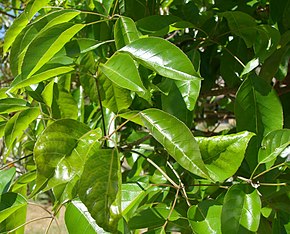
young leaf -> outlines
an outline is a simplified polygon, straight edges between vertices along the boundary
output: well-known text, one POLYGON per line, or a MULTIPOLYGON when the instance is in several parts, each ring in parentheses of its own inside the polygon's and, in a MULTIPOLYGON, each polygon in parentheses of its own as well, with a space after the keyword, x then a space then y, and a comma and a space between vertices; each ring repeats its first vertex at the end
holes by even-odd
POLYGON ((139 113, 145 125, 148 129, 153 137, 162 144, 170 155, 184 168, 192 173, 205 178, 209 178, 208 172, 202 159, 198 145, 194 137, 191 132, 184 123, 179 120, 171 115, 167 113, 157 109, 148 109, 139 113))
POLYGON ((225 196, 222 210, 221 221, 221 227, 222 233, 229 233, 236 234, 234 233, 256 232, 259 226, 261 213, 261 200, 257 191, 257 190, 247 185, 238 184, 240 185, 233 185, 227 192, 225 196))
POLYGON ((21 70, 24 79, 30 78, 34 74, 55 55, 59 51, 60 51, 67 42, 78 32, 86 25, 67 23, 63 23, 54 26, 43 32, 38 35, 31 43, 28 47, 23 62, 21 70))
POLYGON ((0 223, 1 223, 7 218, 19 209, 25 206, 26 206, 27 202, 25 198, 20 194, 9 192, 1 195, 0 196, 0 223))
POLYGON ((115 40, 116 48, 119 49, 125 46, 138 39, 139 39, 139 33, 133 20, 127 17, 122 16, 120 17, 119 17, 115 24, 114 29, 114 36, 115 40))
POLYGON ((17 36, 25 27, 36 13, 43 7, 48 4, 49 0, 37 1, 38 0, 34 1, 30 1, 28 5, 26 6, 25 10, 13 23, 13 24, 6 33, 5 36, 4 41, 5 41, 3 49, 3 53, 5 54, 8 50, 13 42, 17 36))
POLYGON ((79 182, 79 188, 78 192, 81 200, 86 206, 91 215, 96 221, 97 225, 103 228, 104 230, 114 232, 117 228, 117 222, 120 217, 120 203, 119 199, 121 186, 120 181, 120 174, 119 157, 115 150, 107 149, 101 149, 95 152, 91 157, 89 157, 85 164, 84 170, 79 182))
POLYGON ((8 192, 10 185, 16 173, 16 168, 14 167, 11 168, 7 170, 4 170, 0 171, 0 179, 1 177, 0 184, 0 194, 2 194, 6 192, 8 192))
MULTIPOLYGON (((67 119, 62 119, 55 122, 48 126, 39 137, 34 148, 34 158, 37 168, 37 173, 36 186, 33 192, 34 195, 42 189, 49 189, 61 184, 69 184, 68 188, 73 188, 73 186, 76 182, 76 178, 79 178, 82 172, 84 164, 87 158, 95 152, 100 146, 99 140, 101 136, 101 130, 99 129, 91 130, 85 125, 75 120, 67 119)), ((70 195, 71 191, 63 191, 68 194, 67 196, 71 199, 70 195)))
POLYGON ((145 88, 142 83, 141 79, 139 75, 138 70, 134 61, 128 54, 116 53, 104 64, 101 64, 100 67, 103 73, 113 82, 119 86, 123 88, 138 92, 144 92, 145 88))
POLYGON ((161 38, 156 38, 153 37, 149 38, 141 38, 122 48, 119 51, 127 52, 147 68, 151 69, 161 75, 172 79, 179 80, 187 80, 200 79, 200 75, 196 72, 191 62, 188 58, 180 49, 169 42, 161 38))
POLYGON ((81 201, 77 200, 73 200, 66 208, 65 215, 65 223, 69 233, 84 233, 88 234, 103 233, 107 233, 101 228, 97 225, 95 221, 91 216, 87 209, 87 208, 81 201))
POLYGON ((259 77, 255 76, 249 76, 243 83, 239 89, 237 93, 235 105, 235 112, 237 123, 237 130, 240 131, 247 130, 256 133, 258 138, 258 142, 261 142, 262 138, 268 133, 274 130, 281 129, 283 125, 283 118, 282 107, 280 102, 275 92, 269 84, 265 81, 259 77))
POLYGON ((40 112, 39 108, 34 107, 36 108, 30 108, 21 112, 15 114, 7 123, 4 130, 5 133, 4 136, 5 143, 7 148, 10 149, 15 139, 23 134, 23 131, 28 127, 30 123, 36 119, 40 113, 40 112))
POLYGON ((197 142, 198 142, 202 158, 209 173, 210 177, 216 181, 223 181, 228 178, 234 175, 240 166, 244 158, 246 149, 249 141, 254 134, 246 131, 239 133, 235 134, 218 136, 210 137, 200 137, 196 138, 197 142))
POLYGON ((285 148, 290 145, 290 130, 288 129, 281 129, 283 130, 279 130, 273 131, 266 135, 263 139, 261 144, 261 148, 259 150, 258 160, 260 164, 269 162, 273 160, 282 153, 285 148))
POLYGON ((221 221, 222 205, 215 201, 211 200, 204 200, 197 205, 190 207, 187 213, 187 216, 193 232, 194 233, 213 234, 211 233, 221 234, 221 221))

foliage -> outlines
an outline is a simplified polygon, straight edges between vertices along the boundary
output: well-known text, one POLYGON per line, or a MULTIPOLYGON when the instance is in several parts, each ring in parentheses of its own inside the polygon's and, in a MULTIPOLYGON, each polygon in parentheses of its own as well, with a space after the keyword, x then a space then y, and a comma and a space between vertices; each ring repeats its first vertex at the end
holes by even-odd
POLYGON ((27 200, 45 192, 51 194, 54 216, 66 205, 65 222, 69 233, 139 233, 140 229, 145 229, 147 233, 290 233, 289 147, 290 141, 289 74, 288 65, 290 50, 290 0, 215 1, 161 0, 109 0, 21 1, 17 0, 1 2, 1 24, 6 33, 1 48, 2 53, 0 80, 0 138, 2 136, 0 182, 0 233, 24 233, 27 200))

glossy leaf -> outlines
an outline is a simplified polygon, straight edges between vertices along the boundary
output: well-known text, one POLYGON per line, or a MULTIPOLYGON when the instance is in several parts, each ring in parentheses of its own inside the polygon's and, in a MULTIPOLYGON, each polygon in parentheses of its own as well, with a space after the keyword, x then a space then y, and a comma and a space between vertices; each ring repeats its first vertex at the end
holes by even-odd
POLYGON ((197 205, 190 207, 187 213, 187 214, 193 233, 206 234, 221 234, 221 221, 222 205, 215 201, 207 200, 201 202, 197 205))
MULTIPOLYGON (((34 148, 34 158, 37 168, 37 173, 36 186, 33 192, 34 194, 43 189, 46 190, 61 184, 67 184, 68 189, 72 189, 75 182, 76 182, 76 178, 79 178, 82 172, 84 164, 87 158, 97 150, 100 146, 99 140, 101 136, 101 130, 99 129, 91 130, 85 125, 75 120, 67 119, 62 119, 55 122, 48 126, 39 137, 34 148)), ((72 196, 70 191, 66 191, 68 197, 72 196)))
POLYGON ((61 23, 63 24, 56 25, 41 33, 32 41, 28 48, 24 58, 21 70, 22 71, 22 75, 24 79, 29 78, 34 74, 46 63, 59 51, 60 51, 67 42, 78 32, 85 26, 80 24, 65 23, 61 23))
POLYGON ((17 36, 25 27, 37 12, 43 7, 48 4, 49 0, 45 0, 41 1, 32 1, 26 6, 25 10, 14 22, 5 35, 5 39, 4 37, 5 43, 3 49, 4 54, 6 53, 17 36))
POLYGON ((0 195, 0 223, 2 222, 11 215, 19 209, 25 206, 26 206, 27 202, 25 198, 22 195, 10 192, 0 195))
POLYGON ((87 208, 81 201, 77 200, 73 200, 66 208, 65 215, 65 222, 67 229, 69 233, 84 233, 88 234, 103 233, 107 233, 101 228, 97 225, 95 221, 91 216, 87 209, 87 208))
POLYGON ((18 89, 29 86, 33 84, 37 84, 38 83, 49 79, 54 77, 66 74, 73 71, 74 70, 72 67, 64 66, 62 67, 58 67, 51 69, 45 71, 34 75, 29 78, 30 79, 25 79, 17 83, 14 83, 10 89, 8 90, 11 92, 12 92, 18 89))
POLYGON ((113 82, 119 86, 123 88, 138 92, 143 92, 145 91, 145 87, 144 87, 138 72, 138 70, 134 61, 128 54, 117 53, 111 57, 106 63, 101 65, 100 67, 103 73, 113 82))
POLYGON ((10 168, 9 169, 0 171, 0 194, 2 194, 6 192, 8 192, 9 189, 12 181, 16 173, 16 168, 14 167, 10 168))
POLYGON ((5 113, 9 113, 19 111, 24 110, 29 108, 29 104, 26 100, 22 99, 14 98, 5 98, 0 100, 0 112, 1 114, 5 113))
POLYGON ((266 163, 271 161, 281 154, 285 148, 289 146, 290 142, 290 130, 288 129, 284 129, 280 130, 272 131, 264 137, 262 142, 259 151, 258 159, 259 163, 266 163))
POLYGON ((182 96, 188 110, 192 111, 194 108, 198 98, 201 86, 201 80, 194 80, 190 81, 177 81, 175 82, 182 96))
POLYGON ((256 27, 256 23, 254 18, 253 18, 249 15, 243 12, 235 11, 229 11, 221 14, 221 15, 227 19, 229 27, 232 33, 242 38, 245 42, 248 48, 252 46, 256 39, 256 33, 257 35, 256 27))
POLYGON ((126 109, 130 106, 132 102, 132 98, 129 90, 121 88, 106 77, 102 75, 99 79, 100 83, 100 90, 102 101, 103 106, 107 108, 115 113, 117 113, 122 110, 126 109))
POLYGON ((7 123, 4 130, 4 138, 6 146, 9 149, 12 145, 15 139, 23 134, 24 130, 28 129, 29 124, 37 118, 40 113, 40 112, 39 108, 35 107, 37 108, 31 108, 15 114, 7 123))
POLYGON ((119 194, 120 192, 120 172, 119 159, 118 155, 115 150, 106 149, 102 149, 97 151, 86 161, 83 173, 79 182, 79 189, 78 193, 81 200, 86 206, 91 215, 96 221, 97 225, 101 227, 107 231, 115 231, 117 228, 117 222, 119 218, 120 206, 119 194))
POLYGON ((249 141, 254 134, 246 131, 239 133, 235 134, 218 136, 210 137, 200 137, 196 138, 197 142, 198 142, 202 158, 209 173, 210 177, 216 181, 223 181, 232 176, 233 176, 240 166, 245 156, 246 149, 249 141))
POLYGON ((280 102, 275 92, 268 83, 256 76, 251 76, 246 79, 238 90, 235 105, 235 112, 237 123, 237 130, 240 131, 247 130, 256 133, 259 141, 261 141, 264 136, 271 131, 281 129, 283 125, 283 118, 282 107, 280 102))
POLYGON ((24 29, 17 37, 12 45, 10 54, 11 68, 12 71, 15 76, 21 72, 21 66, 28 47, 31 42, 38 36, 38 34, 54 26, 68 21, 80 14, 80 11, 68 9, 70 10, 64 9, 65 10, 52 11, 36 20, 24 29))
POLYGON ((169 42, 163 39, 159 38, 155 38, 142 38, 135 41, 119 50, 120 51, 127 52, 143 65, 148 68, 151 69, 161 75, 172 79, 179 80, 187 80, 200 79, 199 74, 195 70, 192 63, 184 53, 180 49, 169 42))
POLYGON ((209 178, 207 170, 202 160, 199 148, 197 143, 194 137, 191 132, 184 123, 169 114, 157 109, 148 109, 139 113, 145 125, 148 129, 153 137, 162 144, 170 155, 184 168, 192 173, 205 178, 209 178))
POLYGON ((243 233, 251 231, 252 232, 256 232, 258 229, 260 221, 261 204, 261 200, 257 191, 257 190, 250 187, 246 185, 233 185, 227 192, 225 196, 224 201, 221 218, 221 229, 223 233, 243 233))
POLYGON ((133 20, 127 17, 121 16, 123 17, 118 18, 118 19, 115 24, 114 29, 114 36, 115 40, 116 48, 119 49, 125 46, 138 39, 139 39, 139 33, 133 20))

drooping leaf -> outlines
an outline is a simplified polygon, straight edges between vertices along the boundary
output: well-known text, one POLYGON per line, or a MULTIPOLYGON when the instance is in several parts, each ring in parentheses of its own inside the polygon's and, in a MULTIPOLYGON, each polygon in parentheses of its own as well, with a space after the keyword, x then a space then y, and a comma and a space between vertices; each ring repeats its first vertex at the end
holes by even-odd
POLYGON ((250 16, 250 15, 243 12, 237 11, 228 11, 220 14, 227 19, 229 27, 232 33, 242 38, 245 42, 248 48, 252 46, 256 39, 257 30, 256 29, 256 24, 255 19, 250 16))
POLYGON ((142 83, 141 79, 139 75, 138 70, 134 61, 129 54, 117 53, 111 57, 105 64, 101 64, 100 68, 101 68, 102 72, 113 82, 119 86, 123 88, 138 92, 144 92, 145 88, 142 83))
POLYGON ((23 62, 21 70, 24 79, 30 78, 34 74, 46 63, 59 51, 60 51, 67 42, 78 32, 85 26, 81 24, 66 23, 62 23, 54 26, 43 32, 38 35, 31 43, 28 47, 23 62))
POLYGON ((262 138, 269 132, 274 130, 281 129, 283 125, 283 118, 282 107, 280 102, 275 92, 268 83, 259 77, 255 76, 249 76, 243 83, 239 89, 237 93, 235 105, 235 112, 237 123, 237 130, 240 131, 247 130, 256 133, 258 138, 258 142, 261 142, 262 138))
POLYGON ((218 136, 210 137, 200 137, 196 138, 197 142, 198 142, 202 158, 209 173, 210 177, 216 181, 223 181, 228 178, 234 175, 240 166, 245 156, 245 152, 249 141, 254 134, 246 131, 239 133, 235 134, 218 136))
POLYGON ((272 131, 264 137, 261 144, 261 149, 260 147, 259 152, 258 159, 259 163, 266 163, 271 161, 281 154, 286 147, 289 146, 290 142, 290 130, 288 129, 282 129, 280 130, 272 131))
POLYGON ((0 100, 0 114, 7 113, 9 113, 23 110, 28 109, 30 104, 25 100, 24 99, 12 98, 5 98, 0 100))
MULTIPOLYGON (((69 119, 62 119, 55 122, 48 126, 39 137, 34 148, 34 158, 37 168, 37 173, 36 186, 33 192, 34 195, 42 189, 46 190, 62 184, 68 184, 67 188, 72 189, 77 178, 79 178, 82 172, 84 164, 87 158, 95 152, 100 146, 99 140, 101 136, 101 130, 99 129, 91 130, 85 125, 75 120, 69 119)), ((67 197, 71 197, 70 190, 64 193, 68 193, 67 197)))
POLYGON ((1 195, 0 196, 0 223, 2 222, 11 215, 19 209, 25 206, 26 206, 27 202, 25 198, 21 195, 16 193, 8 192, 1 195))
POLYGON ((130 106, 132 102, 132 98, 129 90, 121 88, 106 77, 102 75, 99 79, 100 86, 100 90, 102 101, 103 106, 107 108, 115 113, 117 113, 122 110, 126 109, 130 106))
POLYGON ((221 234, 221 221, 222 205, 215 201, 210 200, 206 200, 201 202, 197 205, 190 207, 187 213, 187 214, 193 233, 198 233, 211 234, 215 233, 217 234, 221 234))
POLYGON ((152 38, 141 38, 122 48, 119 51, 127 52, 143 65, 148 68, 151 69, 161 75, 172 79, 179 80, 187 80, 200 79, 200 75, 196 72, 191 62, 188 58, 180 49, 164 39, 151 37, 152 38))
POLYGON ((119 199, 121 186, 120 181, 120 174, 119 157, 115 150, 107 149, 101 149, 95 152, 91 157, 89 157, 85 164, 84 170, 79 182, 79 196, 81 200, 86 206, 91 215, 96 221, 97 225, 108 231, 115 231, 117 228, 117 222, 120 217, 120 201, 119 199))
POLYGON ((184 168, 192 173, 205 178, 209 178, 208 172, 202 159, 198 145, 194 137, 191 132, 186 126, 185 124, 176 118, 169 114, 157 109, 148 109, 139 113, 145 125, 148 129, 153 137, 162 144, 170 155, 184 168))
POLYGON ((138 39, 139 39, 139 33, 133 20, 127 17, 121 16, 116 22, 114 28, 114 36, 115 40, 116 48, 119 49, 125 46, 138 39))
POLYGON ((30 123, 36 119, 40 113, 40 111, 38 107, 34 107, 36 108, 30 108, 21 112, 15 114, 7 123, 4 130, 4 135, 5 143, 8 149, 11 147, 15 139, 23 134, 23 131, 28 127, 30 123))
POLYGON ((77 200, 73 200, 66 208, 65 215, 65 222, 69 233, 84 233, 88 234, 103 233, 108 233, 98 226, 88 211, 87 208, 81 201, 77 200))
POLYGON ((5 41, 3 49, 3 53, 5 54, 8 50, 13 42, 17 36, 25 27, 36 13, 43 7, 48 4, 49 0, 38 1, 36 0, 34 1, 30 1, 28 5, 26 7, 24 12, 15 20, 13 24, 6 33, 5 36, 4 41, 5 41))
POLYGON ((13 167, 7 170, 1 170, 0 173, 0 194, 2 194, 6 192, 8 192, 9 188, 14 177, 16 173, 16 169, 17 168, 13 167))
POLYGON ((201 80, 194 80, 190 81, 175 81, 176 84, 182 96, 188 110, 192 111, 194 108, 198 98, 201 86, 201 80))
POLYGON ((243 233, 251 231, 252 232, 256 232, 258 229, 260 221, 261 209, 261 200, 258 193, 256 189, 246 185, 233 185, 227 192, 225 196, 222 210, 221 221, 221 227, 222 233, 243 233))

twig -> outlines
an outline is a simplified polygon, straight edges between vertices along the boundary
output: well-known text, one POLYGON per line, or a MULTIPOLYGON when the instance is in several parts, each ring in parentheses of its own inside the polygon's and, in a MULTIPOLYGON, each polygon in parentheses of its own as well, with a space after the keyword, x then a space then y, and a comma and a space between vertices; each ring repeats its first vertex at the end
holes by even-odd
MULTIPOLYGON (((102 117, 103 133, 105 137, 107 133, 106 129, 105 120, 105 118, 103 108, 101 97, 99 85, 99 83, 98 79, 96 79, 96 83, 97 89, 98 97, 100 108, 101 113, 102 117)), ((104 146, 105 148, 107 147, 107 143, 106 138, 104 142, 104 146)))
POLYGON ((259 177, 272 170, 282 166, 286 164, 285 163, 284 161, 283 163, 279 164, 268 169, 264 171, 253 177, 253 181, 254 180, 259 177))
POLYGON ((15 19, 16 18, 18 17, 16 16, 15 16, 4 11, 0 10, 0 13, 15 19))
POLYGON ((27 158, 32 156, 34 154, 30 154, 25 156, 24 156, 7 164, 1 167, 0 170, 2 170, 13 165, 15 163, 27 158))

